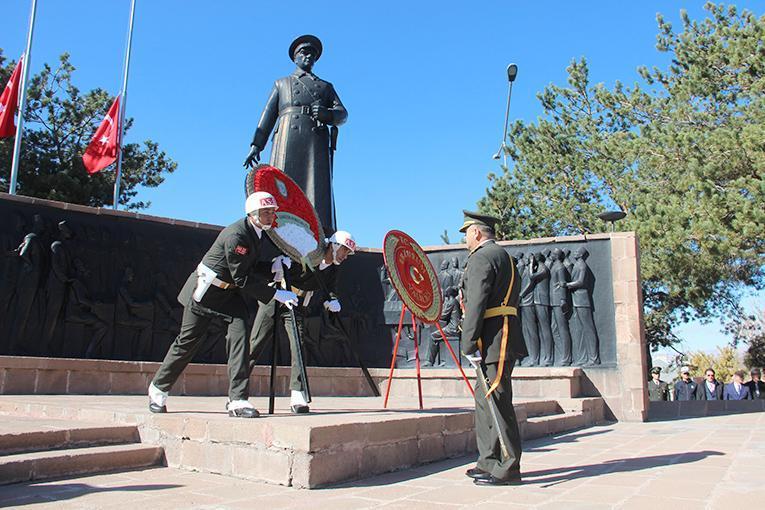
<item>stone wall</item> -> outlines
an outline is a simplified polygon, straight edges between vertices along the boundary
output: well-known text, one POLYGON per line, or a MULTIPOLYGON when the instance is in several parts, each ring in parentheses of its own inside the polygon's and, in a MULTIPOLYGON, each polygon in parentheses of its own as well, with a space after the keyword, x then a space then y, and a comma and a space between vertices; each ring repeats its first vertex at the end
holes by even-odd
MULTIPOLYGON (((174 298, 183 281, 222 227, 113 210, 0 194, 0 244, 6 254, 0 267, 0 354, 79 357, 151 361, 160 361, 176 333, 181 307, 174 298), (52 297, 46 284, 50 277, 50 244, 59 237, 56 224, 63 219, 72 224, 79 242, 71 248, 72 262, 79 260, 81 268, 74 268, 92 305, 86 310, 64 306, 54 336, 47 335, 52 297), (21 258, 11 252, 37 225, 43 228, 38 240, 42 255, 36 270, 37 283, 29 286, 27 277, 21 278, 21 258), (31 287, 34 291, 29 307, 21 306, 19 296, 31 287), (89 353, 88 348, 100 330, 105 335, 97 350, 89 353), (17 335, 19 323, 29 325, 23 335, 17 335), (135 271, 135 279, 126 278, 127 265, 135 271), (20 309, 29 314, 27 321, 19 321, 20 309), (147 337, 150 348, 144 349, 147 337)), ((599 341, 600 365, 582 367, 579 396, 604 396, 610 417, 621 420, 645 420, 648 401, 644 385, 647 362, 643 327, 638 243, 634 233, 608 233, 602 234, 501 242, 510 255, 542 252, 556 248, 574 250, 585 246, 590 253, 588 264, 593 274, 593 318, 599 341)), ((380 249, 361 249, 340 268, 338 292, 344 306, 340 317, 368 367, 388 367, 401 304, 385 280, 380 249)), ((357 363, 336 329, 328 320, 317 299, 316 309, 307 313, 305 341, 309 365, 330 367, 353 366, 357 363)), ((457 269, 463 267, 468 254, 464 245, 424 247, 438 274, 442 261, 456 260, 457 269)), ((195 362, 225 363, 224 328, 214 328, 195 362)), ((448 354, 429 341, 433 328, 427 327, 420 331, 422 360, 431 358, 436 366, 447 368, 455 366, 448 354)), ((406 327, 396 364, 399 369, 414 366, 410 326, 406 327)), ((281 364, 288 362, 286 335, 281 332, 281 364)), ((261 364, 270 361, 270 353, 265 352, 261 364)), ((453 274, 453 285, 458 283, 459 273, 453 274)), ((456 338, 450 344, 457 348, 456 338)))

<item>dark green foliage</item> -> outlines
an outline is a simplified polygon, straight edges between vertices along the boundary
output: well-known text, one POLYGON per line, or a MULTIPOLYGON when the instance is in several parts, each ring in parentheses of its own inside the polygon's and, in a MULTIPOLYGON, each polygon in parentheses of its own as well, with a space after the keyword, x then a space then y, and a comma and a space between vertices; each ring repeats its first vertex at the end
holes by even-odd
MULTIPOLYGON (((93 176, 89 176, 83 166, 81 158, 94 133, 115 98, 99 87, 84 94, 71 82, 75 67, 70 63, 68 54, 62 54, 56 70, 46 64, 40 73, 30 78, 17 194, 93 206, 112 205, 116 163, 93 176)), ((134 201, 138 186, 156 187, 163 182, 165 173, 172 173, 177 166, 154 141, 148 140, 141 144, 129 143, 124 145, 120 197, 120 204, 125 209, 139 210, 148 207, 149 203, 134 201)), ((0 140, 0 191, 8 191, 13 145, 13 138, 0 140)), ((0 83, 4 86, 17 62, 6 63, 0 50, 0 83)), ((125 120, 125 133, 130 129, 132 119, 125 120)))
POLYGON ((599 212, 617 209, 629 213, 616 228, 638 232, 640 243, 646 330, 652 347, 673 343, 673 326, 692 319, 729 318, 740 315, 740 299, 747 290, 765 288, 765 181, 765 18, 728 6, 707 4, 708 18, 693 21, 682 11, 682 31, 678 32, 659 14, 657 49, 672 56, 668 69, 639 68, 643 83, 628 86, 616 81, 613 87, 590 83, 586 60, 571 62, 567 87, 551 85, 538 95, 545 114, 533 123, 515 122, 509 136, 509 154, 514 164, 500 175, 491 174, 486 196, 479 203, 480 209, 503 218, 499 234, 509 239, 606 231, 606 225, 597 218, 599 212))

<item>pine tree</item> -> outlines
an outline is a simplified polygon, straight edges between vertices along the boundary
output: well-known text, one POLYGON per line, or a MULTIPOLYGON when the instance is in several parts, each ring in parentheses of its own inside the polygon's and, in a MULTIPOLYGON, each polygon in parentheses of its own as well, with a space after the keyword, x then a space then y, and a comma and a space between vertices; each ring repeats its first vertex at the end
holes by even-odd
POLYGON ((647 337, 654 348, 677 341, 672 328, 688 320, 737 317, 741 315, 740 298, 751 289, 765 289, 765 180, 765 18, 729 6, 706 4, 709 16, 697 22, 681 11, 682 30, 678 32, 659 14, 657 49, 672 56, 668 69, 640 67, 643 83, 627 86, 618 81, 611 87, 590 83, 587 60, 573 61, 568 68, 568 87, 550 85, 538 95, 545 115, 535 122, 515 122, 509 135, 508 149, 513 165, 499 175, 489 174, 490 185, 479 209, 502 218, 499 234, 507 239, 588 233, 606 230, 597 213, 615 209, 628 213, 618 228, 637 232, 641 248, 641 269, 647 337))

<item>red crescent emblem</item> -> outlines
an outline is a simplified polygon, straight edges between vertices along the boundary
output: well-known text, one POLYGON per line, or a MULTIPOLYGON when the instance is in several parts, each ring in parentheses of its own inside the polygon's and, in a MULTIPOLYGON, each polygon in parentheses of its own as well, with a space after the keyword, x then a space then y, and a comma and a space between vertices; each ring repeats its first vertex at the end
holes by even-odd
POLYGON ((401 299, 417 318, 426 323, 436 322, 440 317, 442 305, 441 289, 433 267, 422 248, 410 236, 400 231, 394 230, 387 233, 383 243, 383 251, 385 263, 391 278, 391 282, 401 299))

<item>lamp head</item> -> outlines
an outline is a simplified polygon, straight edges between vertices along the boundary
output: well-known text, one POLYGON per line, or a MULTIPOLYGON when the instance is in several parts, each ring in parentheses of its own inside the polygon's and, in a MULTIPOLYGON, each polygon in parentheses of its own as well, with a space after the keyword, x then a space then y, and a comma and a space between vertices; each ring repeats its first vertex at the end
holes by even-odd
POLYGON ((517 76, 518 68, 517 64, 511 63, 507 68, 507 72, 508 80, 510 83, 514 82, 517 76))

